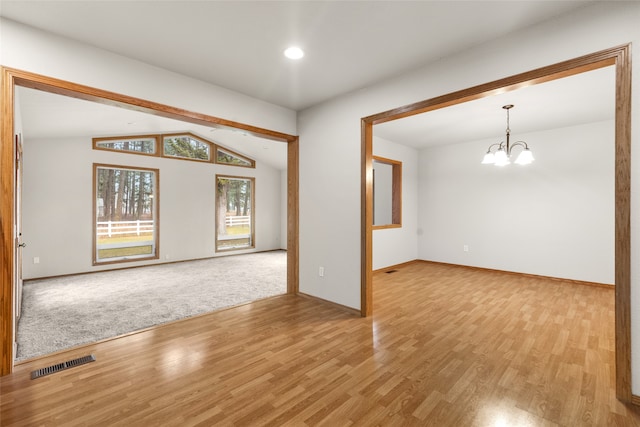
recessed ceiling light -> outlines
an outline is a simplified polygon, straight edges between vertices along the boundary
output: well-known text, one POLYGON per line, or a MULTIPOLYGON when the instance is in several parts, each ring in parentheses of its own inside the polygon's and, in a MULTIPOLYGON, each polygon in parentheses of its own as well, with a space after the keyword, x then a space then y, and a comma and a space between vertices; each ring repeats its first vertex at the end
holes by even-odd
POLYGON ((284 51, 284 54, 287 58, 292 59, 300 59, 304 56, 304 52, 301 48, 293 46, 288 48, 284 51))

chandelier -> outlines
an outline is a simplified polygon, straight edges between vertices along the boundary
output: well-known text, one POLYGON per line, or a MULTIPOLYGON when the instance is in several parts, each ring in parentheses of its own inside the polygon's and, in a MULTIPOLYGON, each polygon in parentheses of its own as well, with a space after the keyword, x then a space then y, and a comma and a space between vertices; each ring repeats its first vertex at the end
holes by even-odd
POLYGON ((507 116, 506 141, 504 141, 490 145, 483 159, 482 164, 493 164, 497 166, 504 166, 510 164, 510 160, 513 148, 517 146, 524 147, 516 159, 514 163, 522 165, 529 164, 535 160, 525 141, 518 141, 510 144, 509 111, 514 105, 510 104, 502 106, 502 108, 506 110, 507 116))

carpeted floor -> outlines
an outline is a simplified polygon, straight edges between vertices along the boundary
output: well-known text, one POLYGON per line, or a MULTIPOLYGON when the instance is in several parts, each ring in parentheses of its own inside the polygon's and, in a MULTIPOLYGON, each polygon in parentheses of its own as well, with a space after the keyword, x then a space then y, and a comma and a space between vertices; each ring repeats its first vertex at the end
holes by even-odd
POLYGON ((276 251, 244 255, 240 255, 106 272, 69 276, 59 278, 27 281, 24 285, 22 314, 18 324, 18 345, 17 360, 22 360, 76 346, 120 335, 175 320, 272 296, 286 293, 286 251, 276 251))

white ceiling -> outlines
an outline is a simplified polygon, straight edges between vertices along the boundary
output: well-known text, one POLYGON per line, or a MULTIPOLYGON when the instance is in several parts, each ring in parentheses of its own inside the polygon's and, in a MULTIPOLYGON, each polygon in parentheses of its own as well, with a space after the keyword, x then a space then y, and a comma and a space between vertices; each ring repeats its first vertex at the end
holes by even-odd
POLYGON ((499 37, 587 5, 593 1, 296 1, 115 1, 1 0, 0 16, 95 46, 166 69, 296 110, 300 110, 341 94, 357 90, 499 37), (306 56, 296 63, 283 57, 282 51, 293 43, 306 50, 306 56))
POLYGON ((493 138, 497 142, 504 140, 506 125, 506 113, 502 106, 513 103, 514 108, 510 110, 510 127, 512 137, 517 139, 518 134, 526 133, 615 119, 615 67, 607 67, 523 88, 429 112, 374 126, 374 135, 387 140, 418 148, 493 138))
POLYGON ((21 117, 24 138, 27 143, 31 139, 52 139, 76 137, 87 138, 110 136, 141 135, 182 132, 189 132, 280 170, 285 170, 287 166, 287 144, 257 137, 238 131, 214 128, 193 124, 132 110, 78 99, 18 86, 16 96, 21 117))
MULTIPOLYGON (((339 95, 354 91, 509 33, 592 3, 588 1, 211 1, 114 1, 1 0, 0 16, 74 39, 289 108, 299 110, 339 95), (282 51, 291 43, 305 48, 306 56, 296 63, 284 58, 282 51)), ((512 135, 614 118, 614 76, 612 67, 567 78, 545 83, 376 126, 373 134, 395 142, 416 147, 492 138, 500 139, 504 136, 505 115, 502 105, 516 104, 511 113, 512 135)), ((286 169, 286 145, 230 131, 216 130, 158 117, 21 88, 21 108, 27 137, 93 136, 189 131, 280 169, 286 169)))

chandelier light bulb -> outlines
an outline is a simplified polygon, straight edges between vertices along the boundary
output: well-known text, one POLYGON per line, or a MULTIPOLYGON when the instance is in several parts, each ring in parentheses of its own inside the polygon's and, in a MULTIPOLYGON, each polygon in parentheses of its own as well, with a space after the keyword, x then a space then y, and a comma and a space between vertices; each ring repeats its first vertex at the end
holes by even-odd
POLYGON ((497 166, 504 166, 510 164, 510 162, 507 154, 505 150, 503 149, 499 149, 495 154, 494 156, 495 162, 493 163, 497 166))
POLYGON ((527 148, 522 151, 519 155, 515 162, 516 164, 525 165, 532 163, 535 160, 531 151, 527 148))
POLYGON ((493 153, 489 151, 485 154, 485 155, 481 163, 484 164, 494 164, 495 162, 495 157, 493 153))

